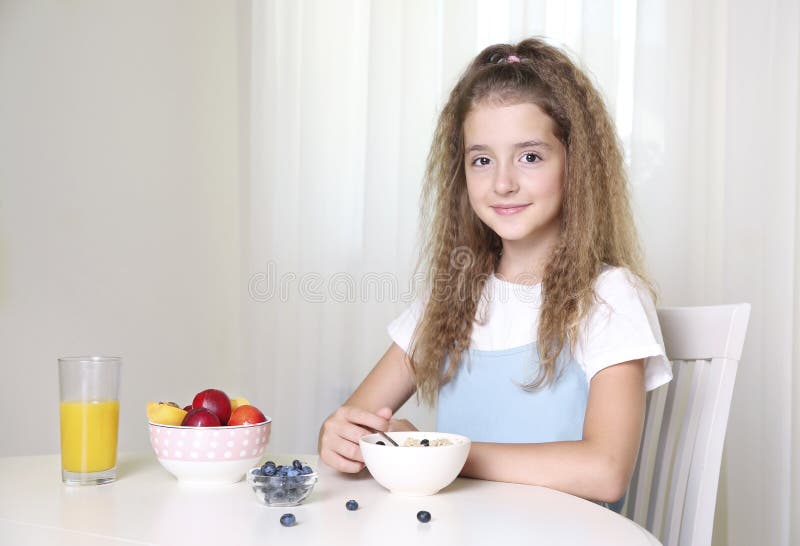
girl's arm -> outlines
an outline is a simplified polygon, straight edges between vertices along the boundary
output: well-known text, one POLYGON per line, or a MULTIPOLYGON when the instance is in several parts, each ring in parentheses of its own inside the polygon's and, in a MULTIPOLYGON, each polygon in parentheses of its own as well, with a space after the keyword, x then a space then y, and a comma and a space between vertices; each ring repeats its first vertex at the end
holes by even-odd
POLYGON ((624 496, 636 461, 642 431, 645 408, 644 365, 641 359, 606 367, 591 379, 582 440, 535 444, 473 443, 461 476, 498 481, 542 485, 589 499, 606 502, 615 502, 624 496))
POLYGON ((387 351, 342 407, 336 410, 323 424, 320 430, 318 441, 319 455, 324 462, 336 469, 345 472, 357 472, 365 467, 358 443, 360 437, 375 430, 388 431, 391 415, 408 400, 415 390, 415 387, 406 352, 393 342, 387 351))

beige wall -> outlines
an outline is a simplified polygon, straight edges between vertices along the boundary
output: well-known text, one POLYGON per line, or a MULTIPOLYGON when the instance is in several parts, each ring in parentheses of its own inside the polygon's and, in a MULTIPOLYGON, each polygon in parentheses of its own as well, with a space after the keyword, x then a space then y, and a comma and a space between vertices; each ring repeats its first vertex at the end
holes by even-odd
POLYGON ((240 128, 238 20, 237 3, 206 1, 167 2, 45 1, 0 0, 0 367, 0 414, 14 441, 0 443, 0 455, 58 452, 58 407, 57 356, 80 354, 112 354, 124 357, 120 449, 147 449, 145 401, 169 399, 188 404, 194 392, 213 385, 237 394, 241 386, 239 355, 239 134, 240 128))

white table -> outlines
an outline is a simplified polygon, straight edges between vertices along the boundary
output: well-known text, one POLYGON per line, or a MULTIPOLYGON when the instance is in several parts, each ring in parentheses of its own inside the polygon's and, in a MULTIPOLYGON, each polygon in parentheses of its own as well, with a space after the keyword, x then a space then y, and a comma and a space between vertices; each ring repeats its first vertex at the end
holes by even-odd
MULTIPOLYGON (((374 481, 366 471, 356 475, 343 475, 321 464, 319 481, 305 504, 290 508, 271 508, 260 505, 246 482, 223 486, 192 486, 180 484, 159 465, 152 453, 120 454, 117 482, 100 486, 68 487, 61 484, 59 455, 0 458, 0 545, 50 545, 87 546, 145 544, 238 546, 279 544, 326 545, 488 545, 500 541, 505 544, 626 546, 659 546, 655 538, 632 521, 586 500, 545 488, 459 478, 446 489, 430 497, 404 497, 391 494, 374 481), (284 529, 278 518, 288 511, 296 515, 298 525, 284 529), (433 519, 425 525, 415 520, 418 510, 429 510, 433 519), (351 513, 344 508, 348 498, 359 501, 359 509, 351 513)), ((317 455, 297 457, 316 464, 317 455)))

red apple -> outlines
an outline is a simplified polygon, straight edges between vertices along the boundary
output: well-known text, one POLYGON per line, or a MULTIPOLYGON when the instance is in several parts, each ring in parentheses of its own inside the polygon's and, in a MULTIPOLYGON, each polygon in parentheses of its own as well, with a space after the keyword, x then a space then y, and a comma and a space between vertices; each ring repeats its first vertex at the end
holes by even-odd
POLYGON ((207 389, 200 392, 194 397, 192 407, 195 408, 204 408, 210 411, 216 415, 223 426, 227 424, 231 414, 231 407, 230 400, 226 394, 222 391, 217 389, 207 389))
POLYGON ((216 414, 204 408, 195 408, 188 412, 182 421, 181 426, 204 427, 217 426, 221 425, 220 421, 216 414))
POLYGON ((262 412, 252 405, 243 405, 234 410, 228 422, 228 426, 233 426, 249 424, 255 424, 265 422, 266 418, 262 412))

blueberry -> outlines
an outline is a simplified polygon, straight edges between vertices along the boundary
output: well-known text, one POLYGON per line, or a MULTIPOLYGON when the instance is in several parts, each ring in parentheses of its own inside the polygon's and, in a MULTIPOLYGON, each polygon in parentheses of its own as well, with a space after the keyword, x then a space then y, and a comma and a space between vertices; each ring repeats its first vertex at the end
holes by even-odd
POLYGON ((303 469, 303 464, 298 460, 294 460, 292 464, 292 465, 294 469, 299 471, 303 469))
POLYGON ((291 502, 290 496, 287 490, 283 489, 279 489, 274 491, 271 498, 273 503, 278 503, 291 502))
POLYGON ((281 516, 280 521, 281 525, 288 527, 294 526, 296 522, 296 518, 295 518, 294 514, 288 513, 281 516))
POLYGON ((313 469, 309 466, 303 466, 301 473, 303 475, 313 474, 313 469))
POLYGON ((419 511, 416 516, 418 521, 424 523, 428 523, 431 519, 431 514, 427 511, 419 511))
POLYGON ((377 441, 376 444, 377 445, 385 446, 385 443, 382 441, 377 441))
POLYGON ((350 511, 354 511, 358 509, 358 502, 354 500, 351 499, 346 502, 346 509, 350 511))
POLYGON ((282 489, 277 489, 272 491, 270 496, 272 501, 278 501, 282 500, 286 497, 286 493, 287 492, 282 489))
POLYGON ((260 467, 252 470, 252 474, 255 476, 263 476, 264 474, 261 468, 260 467))
POLYGON ((296 477, 298 476, 300 472, 299 471, 295 469, 290 469, 292 470, 288 470, 286 476, 292 478, 296 477))
POLYGON ((420 443, 421 443, 422 446, 424 446, 428 447, 429 445, 429 440, 427 439, 422 439, 420 443))

